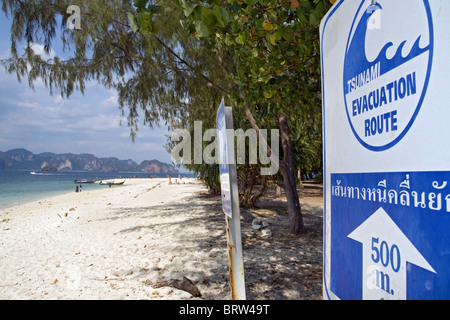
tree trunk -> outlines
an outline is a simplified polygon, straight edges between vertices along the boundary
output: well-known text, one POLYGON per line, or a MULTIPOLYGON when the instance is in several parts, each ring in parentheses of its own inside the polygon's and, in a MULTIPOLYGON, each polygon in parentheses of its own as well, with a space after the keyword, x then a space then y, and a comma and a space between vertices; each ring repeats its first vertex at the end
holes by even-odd
MULTIPOLYGON (((287 201, 288 213, 290 225, 290 232, 294 234, 301 234, 304 230, 303 219, 295 181, 295 174, 293 168, 293 156, 292 147, 289 134, 289 130, 286 115, 279 113, 278 117, 282 147, 283 149, 284 161, 280 163, 280 170, 283 177, 287 201)), ((259 135, 259 128, 246 102, 245 96, 241 93, 240 95, 244 102, 244 109, 247 119, 258 135, 259 135)), ((272 153, 267 141, 260 141, 267 150, 269 155, 272 153)))
POLYGON ((292 147, 289 135, 289 129, 286 115, 280 113, 278 117, 280 128, 280 135, 284 158, 283 166, 279 167, 284 180, 285 191, 287 200, 288 213, 290 225, 290 232, 296 234, 302 233, 304 229, 303 221, 299 199, 296 186, 294 169, 293 168, 293 156, 292 147))
POLYGON ((298 184, 299 188, 303 189, 304 185, 303 187, 302 178, 301 170, 302 169, 298 168, 297 178, 298 180, 298 184))

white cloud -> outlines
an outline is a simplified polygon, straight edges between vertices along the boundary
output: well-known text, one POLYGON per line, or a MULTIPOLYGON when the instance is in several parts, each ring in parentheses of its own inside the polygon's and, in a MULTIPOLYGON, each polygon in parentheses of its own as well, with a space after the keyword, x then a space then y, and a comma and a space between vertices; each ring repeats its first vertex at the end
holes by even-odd
MULTIPOLYGON (((121 115, 118 105, 118 97, 115 90, 105 89, 94 80, 86 81, 85 95, 75 91, 69 99, 62 98, 55 89, 55 95, 51 96, 41 79, 37 79, 33 91, 28 85, 26 78, 20 84, 14 74, 8 74, 0 66, 0 150, 5 151, 10 149, 23 147, 35 153, 48 151, 58 153, 72 152, 77 153, 90 153, 100 157, 116 157, 120 159, 132 159, 139 163, 144 160, 156 159, 166 162, 170 162, 170 156, 163 147, 166 141, 167 128, 163 125, 152 130, 140 123, 135 142, 131 140, 130 131, 121 115)), ((53 50, 47 55, 42 45, 32 44, 33 50, 45 59, 52 59, 57 54, 53 50)), ((1 46, 0 56, 9 56, 1 46)), ((0 41, 8 42, 4 35, 0 35, 0 41)))
POLYGON ((52 59, 56 56, 56 52, 52 49, 50 47, 50 51, 49 53, 45 52, 45 48, 44 45, 39 44, 35 43, 31 43, 30 45, 31 49, 36 53, 34 54, 40 55, 42 59, 47 60, 52 59))
POLYGON ((37 102, 33 101, 16 101, 16 104, 19 106, 31 109, 39 109, 40 107, 40 106, 37 102))
POLYGON ((100 102, 100 106, 103 108, 109 108, 113 106, 118 108, 119 107, 118 98, 118 94, 114 90, 108 98, 105 99, 100 102))
POLYGON ((60 105, 58 104, 64 103, 64 99, 60 96, 62 95, 57 95, 53 100, 54 103, 60 105))

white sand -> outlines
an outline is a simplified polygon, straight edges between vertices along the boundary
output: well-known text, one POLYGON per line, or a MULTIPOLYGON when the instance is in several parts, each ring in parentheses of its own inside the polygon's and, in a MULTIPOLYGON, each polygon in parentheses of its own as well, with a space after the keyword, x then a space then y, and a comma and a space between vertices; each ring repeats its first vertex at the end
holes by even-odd
POLYGON ((153 288, 148 283, 188 277, 200 290, 204 299, 229 299, 229 290, 226 286, 228 273, 224 227, 224 218, 219 216, 216 224, 209 224, 205 219, 209 214, 204 207, 195 205, 200 199, 192 194, 206 189, 197 181, 188 179, 186 184, 168 185, 167 179, 128 179, 123 186, 66 194, 36 201, 0 211, 0 299, 192 299, 191 294, 171 287, 153 288), (209 238, 223 241, 223 245, 208 245, 209 238))

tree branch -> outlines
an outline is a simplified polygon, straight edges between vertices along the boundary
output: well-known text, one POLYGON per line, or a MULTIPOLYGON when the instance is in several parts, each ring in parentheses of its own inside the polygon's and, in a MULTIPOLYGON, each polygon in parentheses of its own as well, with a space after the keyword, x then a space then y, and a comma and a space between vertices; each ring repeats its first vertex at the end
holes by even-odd
POLYGON ((172 55, 176 58, 183 64, 193 71, 205 80, 206 80, 207 84, 208 85, 216 88, 224 93, 228 95, 230 93, 230 89, 224 87, 218 84, 213 81, 208 77, 202 73, 196 70, 192 65, 182 58, 168 46, 157 36, 153 35, 154 39, 161 45, 172 55))

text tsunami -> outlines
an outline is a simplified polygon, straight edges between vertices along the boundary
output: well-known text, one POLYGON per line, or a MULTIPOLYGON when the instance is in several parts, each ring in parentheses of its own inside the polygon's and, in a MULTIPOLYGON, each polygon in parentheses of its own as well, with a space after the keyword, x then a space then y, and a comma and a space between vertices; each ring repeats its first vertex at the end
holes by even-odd
POLYGON ((359 88, 360 88, 374 80, 378 78, 380 74, 380 62, 378 62, 378 63, 372 66, 372 67, 361 73, 358 76, 354 77, 348 81, 347 80, 348 89, 348 93, 349 93, 359 88))

